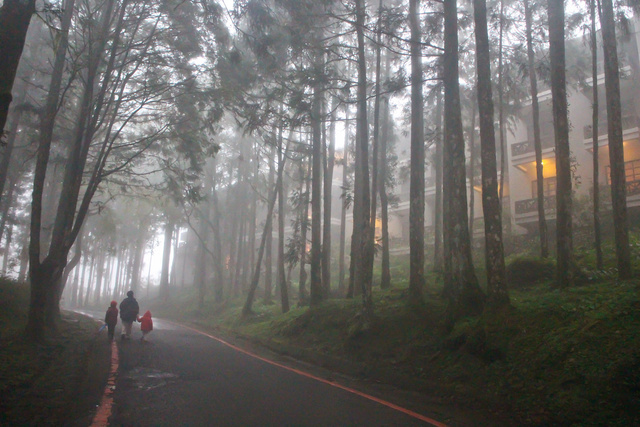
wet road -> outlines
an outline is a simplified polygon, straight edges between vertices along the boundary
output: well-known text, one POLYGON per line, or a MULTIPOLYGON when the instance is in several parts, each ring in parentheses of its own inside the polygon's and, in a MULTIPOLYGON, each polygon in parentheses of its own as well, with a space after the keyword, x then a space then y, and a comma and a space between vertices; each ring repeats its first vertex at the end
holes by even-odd
POLYGON ((431 424, 358 395, 250 356, 195 331, 154 319, 155 329, 144 343, 137 340, 141 335, 138 324, 134 324, 134 336, 131 341, 118 342, 120 360, 111 425, 124 426, 416 426, 431 424))

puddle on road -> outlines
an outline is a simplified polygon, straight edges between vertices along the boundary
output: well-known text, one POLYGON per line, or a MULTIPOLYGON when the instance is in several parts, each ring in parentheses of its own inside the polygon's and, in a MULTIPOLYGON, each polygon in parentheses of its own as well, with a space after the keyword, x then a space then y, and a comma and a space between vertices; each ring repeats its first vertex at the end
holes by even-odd
POLYGON ((136 388, 140 390, 149 390, 164 386, 178 379, 177 375, 170 373, 148 368, 134 368, 128 372, 125 378, 133 383, 136 388))

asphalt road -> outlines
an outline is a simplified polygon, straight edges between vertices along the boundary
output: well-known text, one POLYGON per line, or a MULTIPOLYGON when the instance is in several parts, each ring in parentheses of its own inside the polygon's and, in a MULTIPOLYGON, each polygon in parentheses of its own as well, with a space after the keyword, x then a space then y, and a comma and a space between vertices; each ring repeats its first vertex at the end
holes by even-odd
POLYGON ((134 338, 130 341, 118 342, 120 361, 110 425, 123 426, 416 426, 431 425, 407 414, 353 393, 248 355, 197 332, 154 318, 154 330, 149 336, 147 342, 140 342, 139 324, 134 324, 134 338))

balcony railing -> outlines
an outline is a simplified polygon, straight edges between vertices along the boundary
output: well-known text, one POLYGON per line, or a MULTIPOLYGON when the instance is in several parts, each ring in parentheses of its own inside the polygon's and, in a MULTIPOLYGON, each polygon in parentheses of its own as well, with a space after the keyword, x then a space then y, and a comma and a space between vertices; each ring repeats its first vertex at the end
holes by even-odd
MULTIPOLYGON (((626 115, 622 117, 622 126, 623 130, 631 129, 637 127, 639 120, 637 116, 633 115, 626 115)), ((606 136, 608 131, 607 124, 607 120, 600 120, 599 127, 599 136, 606 136)), ((593 139, 593 130, 591 125, 585 125, 583 131, 584 139, 593 139)))
MULTIPOLYGON (((517 143, 511 145, 512 156, 516 156, 523 155, 535 152, 534 141, 533 139, 517 143)), ((543 149, 550 148, 554 146, 554 138, 551 136, 547 136, 545 137, 541 137, 541 144, 543 149)))
POLYGON ((631 196, 640 195, 640 180, 636 180, 638 181, 634 181, 626 182, 626 191, 627 197, 631 196))
MULTIPOLYGON (((532 213, 537 212, 537 198, 533 198, 529 199, 521 200, 515 202, 515 214, 518 215, 532 213)), ((556 204, 556 195, 544 197, 544 208, 546 212, 555 212, 556 204)))
MULTIPOLYGON (((533 213, 537 213, 537 198, 533 198, 522 200, 515 202, 515 214, 518 215, 533 213)), ((626 193, 628 197, 640 195, 640 180, 626 181, 626 193)), ((549 196, 544 198, 544 208, 546 213, 554 213, 556 208, 556 196, 549 196)), ((610 186, 605 184, 602 188, 601 197, 603 201, 610 201, 611 196, 610 191, 610 186)))

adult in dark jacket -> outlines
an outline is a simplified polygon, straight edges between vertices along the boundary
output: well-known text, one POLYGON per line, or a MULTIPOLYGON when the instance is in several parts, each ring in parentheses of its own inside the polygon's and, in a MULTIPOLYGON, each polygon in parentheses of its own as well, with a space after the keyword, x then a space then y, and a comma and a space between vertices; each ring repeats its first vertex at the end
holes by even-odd
POLYGON ((123 327, 123 331, 121 337, 122 340, 126 339, 130 339, 131 335, 132 323, 137 320, 137 317, 139 313, 139 307, 138 303, 134 297, 134 291, 127 291, 127 297, 120 304, 120 317, 122 321, 123 327))

